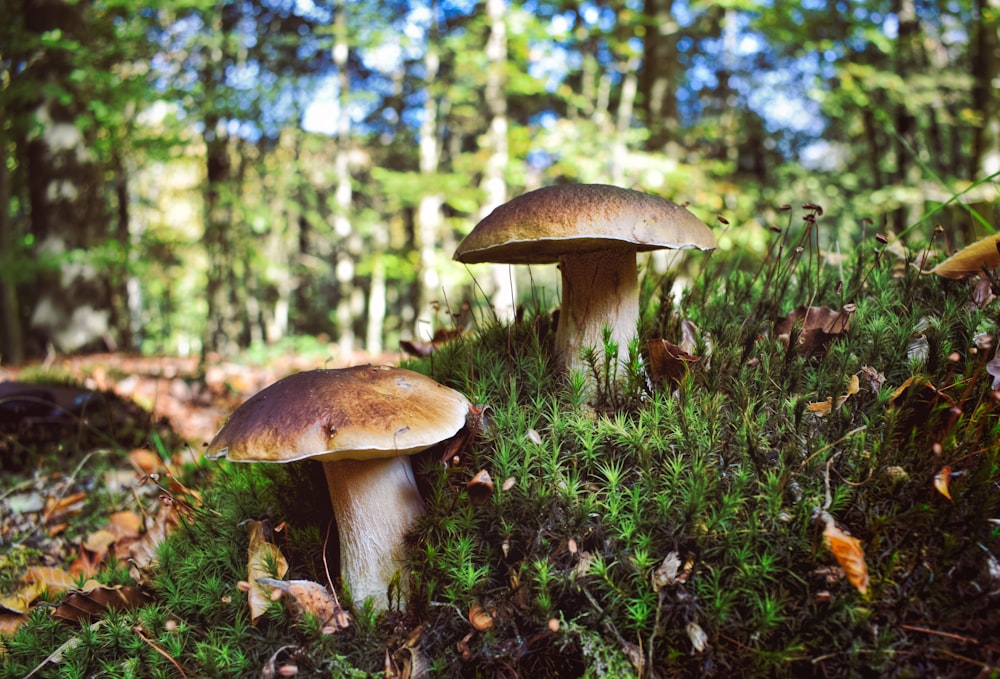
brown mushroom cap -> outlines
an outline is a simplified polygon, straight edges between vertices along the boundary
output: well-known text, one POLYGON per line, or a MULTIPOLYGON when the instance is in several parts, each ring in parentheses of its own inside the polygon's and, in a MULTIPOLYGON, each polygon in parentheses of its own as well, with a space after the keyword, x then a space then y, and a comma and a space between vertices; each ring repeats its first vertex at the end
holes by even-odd
POLYGON ((498 207, 477 225, 456 250, 454 259, 464 263, 483 263, 538 264, 558 262, 563 255, 603 250, 613 245, 632 246, 639 252, 665 248, 710 250, 718 245, 709 227, 686 209, 668 200, 642 192, 601 184, 572 184, 547 187, 526 193, 498 207))
POLYGON ((225 457, 234 461, 289 462, 309 458, 325 461, 348 459, 358 460, 414 454, 456 434, 465 424, 470 403, 463 395, 413 371, 387 366, 364 365, 349 368, 305 371, 287 377, 262 390, 237 409, 211 442, 206 452, 207 457, 225 457))

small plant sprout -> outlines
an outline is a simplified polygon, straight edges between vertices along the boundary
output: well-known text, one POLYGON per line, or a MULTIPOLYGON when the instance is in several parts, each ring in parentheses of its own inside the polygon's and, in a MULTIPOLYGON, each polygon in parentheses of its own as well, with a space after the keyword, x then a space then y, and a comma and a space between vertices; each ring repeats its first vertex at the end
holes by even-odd
POLYGON ((403 539, 424 508, 408 456, 454 436, 465 425, 470 405, 463 395, 417 373, 392 367, 368 365, 334 370, 313 370, 290 375, 255 395, 238 408, 209 445, 206 455, 244 462, 289 462, 311 458, 322 461, 340 538, 343 580, 357 605, 371 598, 377 611, 388 607, 388 590, 401 571, 403 539))
POLYGON ((712 250, 717 242, 709 227, 682 206, 650 194, 606 185, 574 184, 546 187, 522 195, 497 208, 477 225, 456 249, 455 259, 466 264, 490 262, 516 264, 558 263, 562 278, 562 299, 556 336, 556 355, 569 371, 586 371, 581 352, 613 343, 617 354, 606 358, 614 363, 613 374, 618 375, 627 356, 627 350, 636 333, 639 317, 639 293, 636 253, 665 248, 712 250), (603 332, 610 328, 610 342, 604 341, 603 332))

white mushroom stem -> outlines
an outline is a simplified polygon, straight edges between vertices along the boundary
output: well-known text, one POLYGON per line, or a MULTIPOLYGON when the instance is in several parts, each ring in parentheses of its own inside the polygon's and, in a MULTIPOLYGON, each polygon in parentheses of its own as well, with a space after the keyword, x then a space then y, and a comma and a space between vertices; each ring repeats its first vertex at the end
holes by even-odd
POLYGON ((404 539, 414 522, 423 512, 424 506, 418 491, 409 457, 402 456, 361 461, 343 460, 323 463, 340 541, 342 578, 357 606, 372 597, 375 610, 386 610, 389 604, 387 592, 393 579, 398 574, 401 593, 405 593, 405 580, 403 557, 404 539))
POLYGON ((614 358, 613 375, 619 375, 623 369, 623 359, 627 358, 628 345, 636 336, 639 315, 636 252, 635 247, 621 247, 579 254, 563 255, 559 262, 562 278, 562 298, 556 336, 556 352, 569 370, 586 371, 587 366, 580 356, 588 348, 596 349, 598 358, 603 358, 603 333, 606 326, 611 330, 610 339, 618 344, 618 354, 614 358))

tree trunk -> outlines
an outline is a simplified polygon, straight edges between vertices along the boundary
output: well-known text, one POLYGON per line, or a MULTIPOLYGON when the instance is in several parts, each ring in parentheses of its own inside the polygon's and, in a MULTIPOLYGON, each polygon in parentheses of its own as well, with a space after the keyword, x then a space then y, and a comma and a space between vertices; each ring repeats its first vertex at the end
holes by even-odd
POLYGON ((335 183, 333 225, 334 236, 338 239, 336 253, 335 274, 338 291, 336 307, 336 317, 339 355, 347 361, 354 350, 355 340, 353 308, 356 295, 353 289, 356 258, 355 252, 360 246, 357 235, 353 233, 349 213, 352 201, 352 190, 349 164, 350 118, 347 108, 350 80, 347 70, 349 47, 347 39, 346 6, 342 1, 337 7, 334 28, 333 60, 337 71, 337 107, 338 113, 335 157, 334 162, 335 183))
POLYGON ((645 121, 650 133, 647 144, 649 150, 663 151, 674 156, 678 149, 673 136, 679 128, 679 120, 676 97, 678 64, 677 55, 678 26, 672 15, 673 0, 646 0, 643 9, 646 27, 643 42, 643 63, 638 84, 641 96, 645 121))
MULTIPOLYGON (((413 330, 414 336, 424 340, 430 340, 435 330, 431 303, 440 296, 441 279, 437 268, 439 235, 444 225, 442 209, 444 197, 440 192, 428 192, 422 195, 417 206, 415 232, 419 254, 419 287, 416 317, 413 330), (424 315, 431 319, 425 323, 424 315)), ((424 177, 439 172, 440 144, 438 137, 437 97, 435 84, 439 67, 439 56, 437 51, 436 4, 431 2, 432 27, 427 38, 427 48, 424 59, 425 74, 424 86, 427 93, 419 135, 419 171, 424 177)))
MULTIPOLYGON (((486 12, 489 25, 489 36, 486 43, 487 71, 484 98, 489 121, 487 136, 490 154, 485 167, 481 186, 487 198, 479 213, 479 219, 485 218, 497 207, 507 200, 506 168, 509 160, 507 104, 505 95, 507 50, 505 15, 506 5, 505 0, 486 0, 486 12)), ((510 323, 515 317, 516 289, 513 273, 509 265, 492 264, 491 269, 492 307, 497 321, 510 323)))
MULTIPOLYGON (((67 86, 72 66, 58 49, 44 50, 32 65, 39 93, 34 112, 35 131, 27 146, 29 199, 36 258, 62 260, 59 270, 41 272, 36 280, 31 313, 31 328, 40 344, 64 352, 103 348, 111 337, 111 291, 107 277, 86 254, 92 246, 105 244, 110 235, 109 220, 100 186, 102 174, 87 140, 75 121, 86 109, 85 95, 67 86), (69 254, 75 251, 80 255, 70 259, 69 254), (48 84, 57 94, 50 94, 48 84)), ((25 27, 39 35, 55 30, 68 37, 76 36, 82 28, 82 19, 76 6, 60 0, 30 0, 25 3, 25 27)))
MULTIPOLYGON (((3 335, 0 339, 0 360, 7 364, 19 364, 25 359, 25 351, 17 290, 17 278, 14 263, 10 261, 0 272, 0 324, 3 328, 3 335)), ((9 209, 11 196, 10 174, 8 168, 8 154, 10 146, 4 136, 0 133, 0 252, 5 253, 4 258, 13 252, 14 241, 9 209)))
POLYGON ((1000 0, 976 0, 976 15, 979 20, 976 24, 976 32, 970 55, 973 80, 973 108, 982 123, 974 128, 972 145, 969 163, 969 179, 975 181, 1000 172, 1000 108, 995 84, 1000 75, 1000 0))

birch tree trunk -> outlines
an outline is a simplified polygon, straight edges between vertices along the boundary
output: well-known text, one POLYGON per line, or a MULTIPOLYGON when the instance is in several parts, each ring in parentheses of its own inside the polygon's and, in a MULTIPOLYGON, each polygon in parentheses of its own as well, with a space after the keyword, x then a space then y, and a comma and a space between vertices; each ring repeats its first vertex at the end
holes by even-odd
MULTIPOLYGON (((441 193, 427 190, 420 198, 416 212, 416 235, 419 254, 419 289, 415 321, 413 330, 414 336, 425 341, 430 340, 435 330, 431 310, 431 303, 439 297, 441 281, 437 268, 438 239, 443 226, 442 206, 444 198, 441 193), (430 322, 424 321, 424 314, 429 314, 430 322)), ((436 45, 438 40, 436 3, 431 2, 432 19, 426 42, 427 47, 424 59, 425 76, 424 86, 427 93, 419 134, 419 170, 422 175, 433 175, 439 171, 440 155, 440 142, 438 138, 438 101, 435 84, 440 64, 440 59, 436 45)))
POLYGON ((334 28, 333 61, 337 71, 337 106, 336 147, 334 161, 335 185, 333 219, 333 233, 338 240, 336 252, 335 274, 338 290, 336 313, 339 353, 342 358, 349 359, 354 349, 355 339, 352 304, 355 267, 355 242, 357 235, 353 233, 349 213, 352 201, 352 190, 349 163, 350 119, 347 106, 350 81, 347 66, 349 54, 346 18, 346 3, 340 2, 337 8, 334 28))
MULTIPOLYGON (((497 207, 507 200, 506 168, 509 160, 507 104, 505 91, 506 79, 507 44, 505 16, 506 0, 486 0, 486 12, 489 25, 489 36, 486 44, 487 70, 484 98, 489 121, 487 136, 490 154, 485 167, 481 186, 487 198, 479 213, 479 219, 485 218, 497 207)), ((513 271, 509 265, 491 264, 490 268, 492 295, 491 305, 498 321, 507 323, 513 321, 515 314, 516 289, 513 271)))

